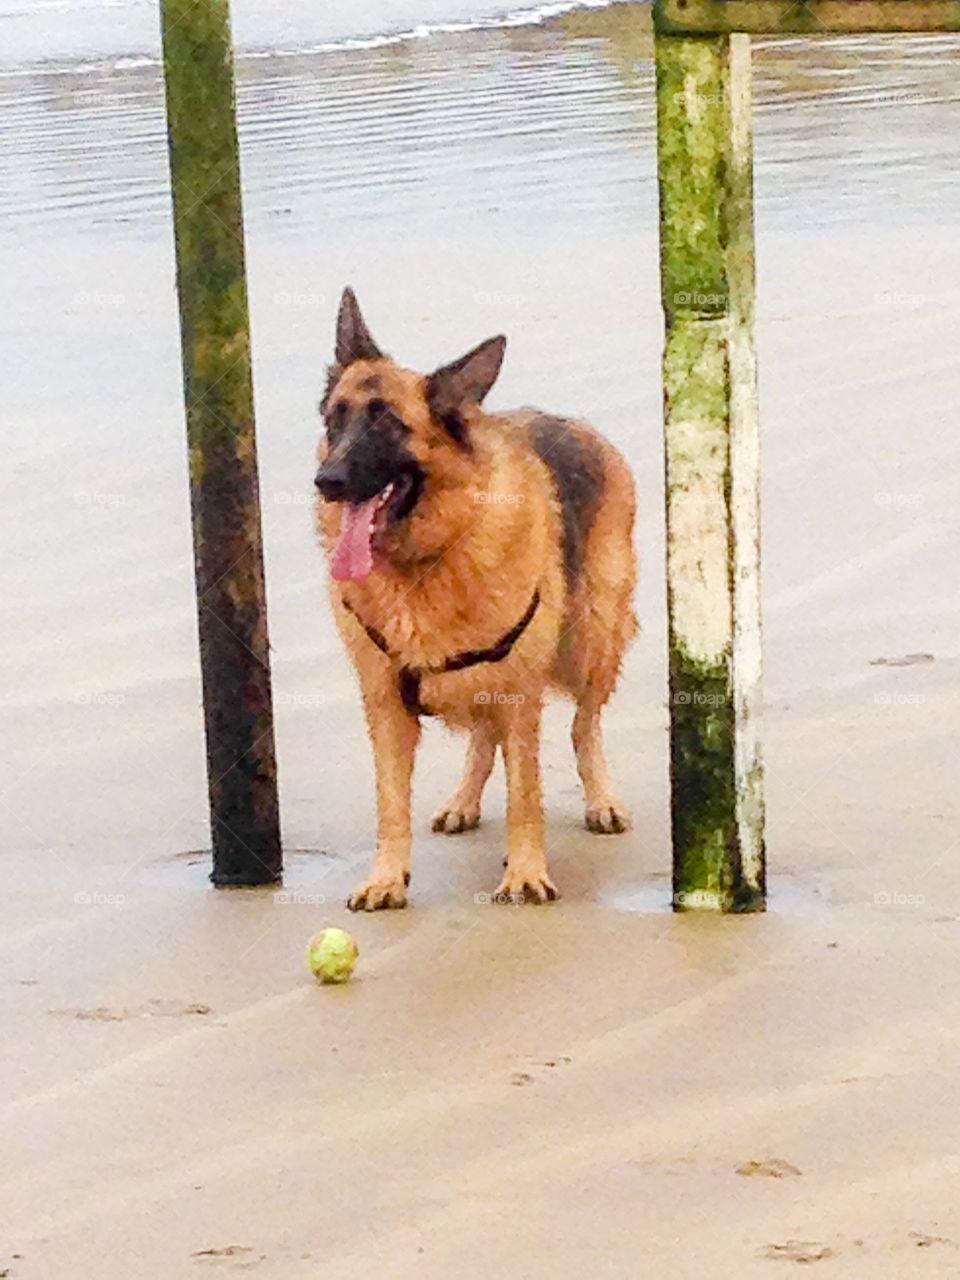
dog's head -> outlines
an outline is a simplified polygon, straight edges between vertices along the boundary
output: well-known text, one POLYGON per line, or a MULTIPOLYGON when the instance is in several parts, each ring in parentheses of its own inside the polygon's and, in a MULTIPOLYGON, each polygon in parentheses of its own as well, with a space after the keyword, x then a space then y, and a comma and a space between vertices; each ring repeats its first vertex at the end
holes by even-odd
POLYGON ((402 537, 405 526, 427 501, 448 486, 472 451, 469 428, 470 413, 480 405, 499 374, 507 341, 502 336, 488 340, 459 360, 426 377, 401 368, 382 353, 368 331, 353 292, 349 288, 343 293, 337 325, 335 361, 329 370, 327 390, 320 409, 327 429, 320 447, 316 485, 325 503, 339 505, 340 523, 331 562, 332 576, 339 581, 360 581, 372 572, 378 554, 402 537))

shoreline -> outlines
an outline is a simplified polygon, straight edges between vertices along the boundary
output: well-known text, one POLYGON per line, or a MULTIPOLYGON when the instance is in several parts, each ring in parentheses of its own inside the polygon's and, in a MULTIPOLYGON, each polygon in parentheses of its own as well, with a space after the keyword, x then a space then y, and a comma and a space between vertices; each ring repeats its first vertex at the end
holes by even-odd
MULTIPOLYGON (((234 52, 237 63, 267 59, 285 59, 330 54, 373 51, 446 36, 541 27, 558 18, 578 13, 639 4, 648 6, 649 0, 549 0, 535 5, 503 7, 499 13, 453 21, 427 22, 400 29, 386 30, 365 35, 347 35, 324 41, 304 40, 291 49, 275 43, 268 47, 251 42, 249 36, 235 41, 234 52)), ((163 66, 159 53, 129 49, 92 59, 83 55, 54 65, 43 59, 22 65, 0 63, 0 80, 22 76, 106 74, 163 66)))

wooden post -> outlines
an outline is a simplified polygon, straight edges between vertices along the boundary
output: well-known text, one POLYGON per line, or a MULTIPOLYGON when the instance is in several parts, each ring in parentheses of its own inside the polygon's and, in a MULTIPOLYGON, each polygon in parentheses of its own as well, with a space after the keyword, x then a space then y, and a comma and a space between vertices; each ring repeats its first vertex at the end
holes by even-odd
POLYGON ((662 298, 667 330, 663 365, 665 421, 674 908, 751 912, 765 907, 762 774, 758 734, 761 664, 759 573, 759 451, 753 325, 754 259, 753 253, 750 52, 748 36, 698 37, 656 35, 662 298))
POLYGON ((655 18, 657 29, 661 34, 680 34, 687 32, 718 35, 733 32, 751 32, 764 35, 801 34, 818 37, 829 34, 872 32, 932 33, 960 31, 960 0, 655 0, 655 18))
POLYGON ((262 549, 229 0, 161 0, 170 164, 172 179, 179 297, 213 851, 213 882, 219 886, 273 883, 281 877, 282 867, 262 549))

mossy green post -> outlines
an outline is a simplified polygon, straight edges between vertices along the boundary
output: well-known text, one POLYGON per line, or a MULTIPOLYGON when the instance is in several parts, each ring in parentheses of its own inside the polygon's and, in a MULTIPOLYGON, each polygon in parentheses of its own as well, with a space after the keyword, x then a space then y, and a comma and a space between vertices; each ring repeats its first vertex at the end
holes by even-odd
POLYGON ((656 40, 662 296, 667 328, 663 364, 666 460, 674 909, 737 912, 762 910, 765 904, 762 770, 758 734, 761 663, 759 583, 759 452, 753 328, 754 260, 753 250, 750 53, 748 36, 677 37, 658 33, 656 40))
POLYGON ((726 34, 732 32, 749 32, 766 35, 801 34, 812 36, 831 34, 871 32, 931 33, 960 31, 960 0, 655 0, 657 28, 662 33, 726 34))
POLYGON ((229 0, 161 0, 169 148, 172 181, 202 672, 213 849, 213 882, 218 885, 254 885, 278 881, 282 867, 254 420, 250 346, 229 0))

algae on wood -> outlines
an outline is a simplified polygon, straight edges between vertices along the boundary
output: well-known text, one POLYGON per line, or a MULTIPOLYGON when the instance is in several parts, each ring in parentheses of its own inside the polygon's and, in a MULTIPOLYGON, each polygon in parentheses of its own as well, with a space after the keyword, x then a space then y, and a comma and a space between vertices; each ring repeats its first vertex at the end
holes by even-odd
POLYGON ((666 322, 664 377, 670 663, 671 769, 675 910, 758 911, 765 903, 762 776, 758 732, 761 669, 759 579, 759 456, 753 328, 754 263, 753 254, 750 56, 748 37, 697 38, 656 36, 662 299, 666 322))
POLYGON ((655 23, 660 33, 721 34, 740 32, 767 35, 795 33, 811 36, 865 32, 960 32, 960 0, 655 0, 655 23))
POLYGON ((282 866, 259 498, 229 0, 161 0, 170 166, 172 180, 199 625, 214 862, 212 878, 217 885, 263 884, 279 880, 282 866))

